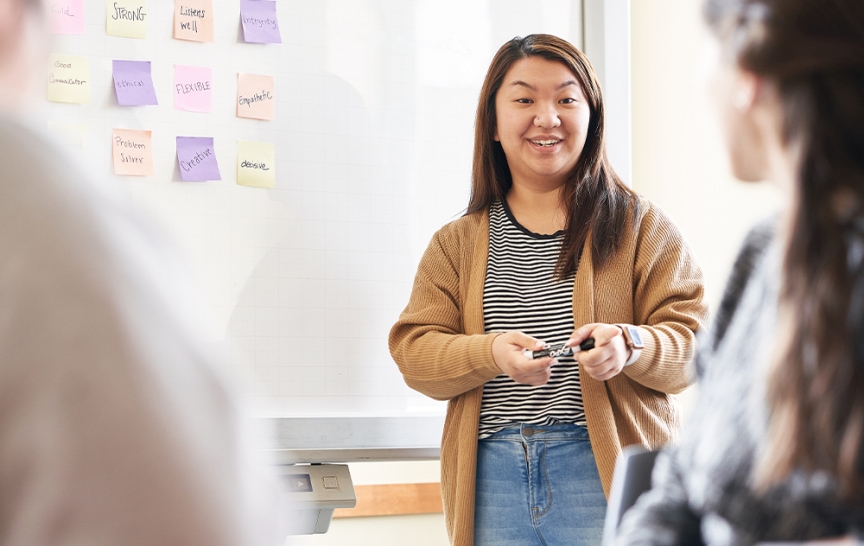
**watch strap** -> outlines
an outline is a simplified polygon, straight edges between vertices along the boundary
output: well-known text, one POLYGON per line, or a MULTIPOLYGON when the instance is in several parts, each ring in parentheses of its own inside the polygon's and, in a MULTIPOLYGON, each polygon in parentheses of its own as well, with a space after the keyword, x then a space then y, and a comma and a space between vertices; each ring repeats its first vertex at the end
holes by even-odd
POLYGON ((641 352, 644 347, 640 339, 637 345, 636 340, 631 337, 629 328, 636 328, 635 326, 624 324, 616 324, 622 331, 623 336, 627 345, 630 349, 631 353, 624 365, 625 367, 634 363, 641 356, 641 352))

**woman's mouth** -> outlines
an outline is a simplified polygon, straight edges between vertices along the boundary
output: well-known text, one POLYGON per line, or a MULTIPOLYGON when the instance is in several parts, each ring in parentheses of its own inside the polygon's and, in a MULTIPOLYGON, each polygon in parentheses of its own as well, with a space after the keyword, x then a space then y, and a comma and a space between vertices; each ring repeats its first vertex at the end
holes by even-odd
POLYGON ((559 143, 561 141, 559 140, 553 140, 549 139, 551 140, 531 140, 532 144, 536 146, 543 147, 550 147, 555 145, 559 143))

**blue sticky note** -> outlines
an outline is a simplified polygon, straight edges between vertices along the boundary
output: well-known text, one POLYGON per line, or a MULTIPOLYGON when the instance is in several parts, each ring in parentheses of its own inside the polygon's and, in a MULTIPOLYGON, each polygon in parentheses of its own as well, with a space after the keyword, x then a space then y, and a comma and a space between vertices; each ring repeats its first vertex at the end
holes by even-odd
POLYGON ((241 21, 244 33, 244 38, 247 43, 281 43, 281 35, 279 29, 276 11, 276 2, 269 0, 241 0, 240 7, 241 21))
POLYGON ((154 105, 158 104, 151 75, 151 63, 147 61, 133 61, 113 60, 113 78, 118 104, 123 106, 154 105))

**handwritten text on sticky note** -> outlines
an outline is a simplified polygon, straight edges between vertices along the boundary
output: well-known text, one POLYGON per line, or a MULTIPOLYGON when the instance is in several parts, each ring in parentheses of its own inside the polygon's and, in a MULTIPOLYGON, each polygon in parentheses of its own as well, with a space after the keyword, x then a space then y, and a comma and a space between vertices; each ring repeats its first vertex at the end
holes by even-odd
POLYGON ((75 103, 86 103, 90 101, 90 87, 89 62, 87 58, 67 55, 54 54, 49 57, 49 70, 47 86, 47 99, 52 102, 75 103))
POLYGON ((177 156, 181 179, 185 181, 196 181, 221 180, 220 174, 215 152, 214 139, 210 137, 185 137, 177 136, 176 140, 177 156))
POLYGON ((274 80, 272 76, 239 73, 238 80, 237 117, 241 117, 268 120, 273 120, 275 116, 275 101, 274 80))
POLYGON ((185 40, 203 42, 214 42, 214 18, 212 6, 212 0, 175 0, 174 23, 174 38, 185 40))
POLYGON ((245 43, 281 43, 281 36, 278 23, 275 1, 265 0, 241 0, 240 5, 241 20, 245 43))
POLYGON ((132 130, 114 128, 112 132, 112 146, 114 169, 116 175, 150 176, 154 174, 152 140, 151 130, 132 130))
POLYGON ((237 150, 237 183, 241 185, 265 188, 275 188, 275 145, 271 143, 244 141, 238 141, 237 150))
POLYGON ((79 123, 73 123, 53 122, 49 121, 47 125, 47 131, 51 134, 62 144, 77 152, 84 151, 87 149, 87 125, 79 123))
POLYGON ((135 61, 113 60, 113 77, 118 103, 123 106, 138 105, 158 105, 151 74, 151 63, 147 61, 135 61))
POLYGON ((212 107, 212 69, 207 67, 200 67, 180 65, 175 65, 174 105, 175 109, 196 112, 210 112, 212 107))
POLYGON ((146 38, 146 33, 147 29, 146 22, 147 13, 146 8, 146 0, 106 0, 106 7, 107 11, 106 20, 106 31, 108 35, 135 38, 146 38))
POLYGON ((85 33, 85 19, 84 0, 54 0, 50 2, 49 15, 49 31, 52 34, 65 35, 80 35, 85 33))

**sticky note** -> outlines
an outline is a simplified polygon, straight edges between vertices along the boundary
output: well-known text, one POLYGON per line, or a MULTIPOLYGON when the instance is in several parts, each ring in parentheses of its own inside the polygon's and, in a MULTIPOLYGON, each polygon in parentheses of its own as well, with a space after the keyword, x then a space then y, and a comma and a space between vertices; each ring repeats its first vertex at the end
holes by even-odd
POLYGON ((240 0, 240 13, 245 43, 281 43, 281 39, 276 10, 276 2, 268 0, 240 0))
POLYGON ((210 112, 212 107, 212 69, 207 67, 200 67, 181 65, 175 65, 174 109, 197 112, 210 112))
POLYGON ((140 105, 158 105, 151 74, 151 63, 147 61, 135 61, 113 60, 113 78, 118 104, 123 106, 140 105))
POLYGON ((112 152, 115 175, 149 176, 154 174, 154 169, 151 130, 135 130, 114 128, 112 132, 112 152))
POLYGON ((83 151, 87 149, 87 127, 85 124, 77 123, 48 122, 47 127, 48 132, 60 143, 76 151, 83 151))
POLYGON ((275 101, 274 80, 272 76, 239 73, 238 78, 237 117, 251 118, 265 120, 273 120, 275 116, 275 101))
POLYGON ((80 35, 85 33, 85 19, 84 0, 53 0, 50 2, 49 17, 49 31, 51 34, 64 35, 80 35))
POLYGON ((132 38, 146 38, 147 27, 146 22, 147 13, 146 6, 146 0, 106 0, 106 7, 107 11, 106 22, 106 32, 108 35, 132 38))
POLYGON ((56 54, 52 54, 49 58, 49 70, 47 86, 47 100, 52 102, 73 103, 86 103, 90 101, 90 89, 89 62, 87 58, 75 56, 56 54))
POLYGON ((196 181, 221 180, 215 152, 214 141, 213 137, 177 137, 176 138, 177 158, 182 181, 196 181))
POLYGON ((237 164, 237 184, 241 185, 264 188, 275 188, 275 145, 271 143, 244 141, 238 141, 237 164))
POLYGON ((212 0, 175 0, 174 23, 174 38, 191 41, 214 42, 214 19, 212 5, 212 0))

